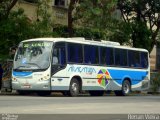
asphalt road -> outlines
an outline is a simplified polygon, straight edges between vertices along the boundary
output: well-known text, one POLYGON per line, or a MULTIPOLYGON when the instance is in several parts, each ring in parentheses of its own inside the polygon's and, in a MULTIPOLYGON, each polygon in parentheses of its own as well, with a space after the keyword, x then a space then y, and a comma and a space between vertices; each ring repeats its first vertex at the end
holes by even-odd
MULTIPOLYGON (((85 116, 80 116, 83 114, 88 114, 92 116, 92 120, 96 119, 95 115, 97 116, 101 116, 101 120, 105 119, 106 120, 105 114, 115 114, 110 116, 111 118, 116 116, 116 114, 124 114, 120 117, 127 117, 127 115, 134 114, 160 114, 160 96, 147 95, 139 96, 140 95, 122 97, 112 96, 93 97, 87 96, 71 97, 55 96, 53 95, 49 97, 41 97, 33 95, 31 96, 6 95, 0 95, 0 114, 3 115, 7 113, 12 114, 33 114, 31 115, 37 114, 40 118, 38 119, 45 117, 40 115, 48 114, 53 115, 58 119, 59 114, 72 114, 73 119, 74 115, 73 114, 80 114, 78 118, 83 118, 83 120, 85 120, 85 116), (104 114, 104 115, 100 115, 100 114, 104 114)), ((66 115, 59 115, 62 117, 66 118, 66 115)), ((115 120, 119 120, 121 119, 117 119, 115 120)), ((87 116, 86 119, 88 118, 87 116)), ((76 119, 79 120, 81 119, 76 119)))

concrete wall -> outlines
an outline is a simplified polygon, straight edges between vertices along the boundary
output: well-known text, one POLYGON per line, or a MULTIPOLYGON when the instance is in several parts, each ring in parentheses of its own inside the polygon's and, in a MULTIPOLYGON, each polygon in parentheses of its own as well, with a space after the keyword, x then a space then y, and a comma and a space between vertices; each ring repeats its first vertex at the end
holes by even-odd
POLYGON ((68 12, 66 8, 53 7, 53 23, 56 24, 67 25, 68 23, 68 12))
POLYGON ((157 56, 156 49, 157 47, 155 45, 154 47, 150 54, 150 62, 151 70, 156 70, 156 54, 157 56))
POLYGON ((23 1, 19 1, 14 8, 14 9, 23 8, 24 10, 24 14, 32 21, 38 20, 37 19, 37 5, 36 4, 23 1))
MULTIPOLYGON (((52 22, 55 24, 58 24, 67 25, 68 21, 68 12, 67 8, 68 2, 65 2, 66 6, 55 6, 54 4, 54 0, 51 0, 49 5, 51 6, 48 9, 48 11, 51 15, 52 22)), ((29 17, 28 18, 32 21, 36 21, 37 19, 37 9, 38 7, 36 3, 32 3, 26 2, 22 0, 18 2, 14 8, 14 9, 23 8, 24 10, 25 15, 29 17)))

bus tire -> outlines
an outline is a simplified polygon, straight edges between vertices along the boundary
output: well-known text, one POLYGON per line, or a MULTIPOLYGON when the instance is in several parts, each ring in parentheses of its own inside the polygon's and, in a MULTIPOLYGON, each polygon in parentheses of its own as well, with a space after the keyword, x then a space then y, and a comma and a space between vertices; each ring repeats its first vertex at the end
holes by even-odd
POLYGON ((126 96, 130 94, 131 90, 131 85, 129 81, 128 80, 124 80, 122 86, 122 90, 118 91, 114 91, 117 97, 118 96, 126 96))
POLYGON ((90 96, 103 96, 104 95, 104 91, 89 91, 90 96))
POLYGON ((72 97, 75 97, 79 95, 80 87, 79 81, 75 78, 72 78, 71 82, 70 83, 69 92, 68 90, 68 95, 72 97))

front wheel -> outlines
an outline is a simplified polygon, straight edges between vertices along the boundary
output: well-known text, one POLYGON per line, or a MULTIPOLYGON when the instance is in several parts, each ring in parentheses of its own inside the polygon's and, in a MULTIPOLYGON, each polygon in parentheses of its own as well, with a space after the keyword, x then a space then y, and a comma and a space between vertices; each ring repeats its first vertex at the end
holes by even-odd
POLYGON ((129 95, 129 94, 131 91, 131 85, 129 81, 127 80, 125 80, 122 85, 122 90, 120 91, 115 91, 116 96, 125 96, 129 95))
POLYGON ((68 95, 74 97, 79 95, 80 87, 80 85, 77 79, 75 78, 74 77, 71 81, 68 93, 68 95))

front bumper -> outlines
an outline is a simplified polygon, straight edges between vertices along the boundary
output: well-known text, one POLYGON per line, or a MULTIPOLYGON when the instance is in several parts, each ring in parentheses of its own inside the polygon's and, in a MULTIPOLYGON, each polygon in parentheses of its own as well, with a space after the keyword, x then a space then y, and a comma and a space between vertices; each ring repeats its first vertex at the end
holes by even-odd
POLYGON ((42 81, 44 82, 31 83, 33 84, 29 83, 24 83, 16 82, 12 82, 12 89, 17 90, 50 90, 50 83, 47 81, 42 81))

